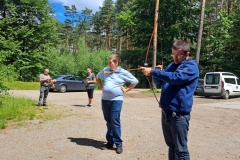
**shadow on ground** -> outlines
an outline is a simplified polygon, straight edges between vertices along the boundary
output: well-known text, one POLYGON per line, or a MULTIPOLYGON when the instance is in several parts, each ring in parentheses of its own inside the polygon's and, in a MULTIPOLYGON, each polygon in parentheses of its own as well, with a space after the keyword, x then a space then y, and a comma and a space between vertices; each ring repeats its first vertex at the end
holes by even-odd
POLYGON ((68 137, 68 138, 70 141, 79 145, 87 146, 91 146, 96 148, 100 148, 99 149, 103 146, 105 142, 92 139, 86 138, 76 138, 68 137))
POLYGON ((85 107, 87 105, 73 105, 71 106, 80 107, 85 107))

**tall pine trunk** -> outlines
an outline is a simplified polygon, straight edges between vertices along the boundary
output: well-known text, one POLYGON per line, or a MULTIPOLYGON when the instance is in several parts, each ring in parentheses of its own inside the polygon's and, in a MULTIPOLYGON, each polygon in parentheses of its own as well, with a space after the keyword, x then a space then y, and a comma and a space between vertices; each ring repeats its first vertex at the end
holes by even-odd
POLYGON ((203 24, 204 18, 205 4, 205 0, 202 0, 201 13, 199 26, 198 37, 196 52, 196 58, 195 56, 197 63, 198 64, 199 64, 200 54, 201 44, 202 38, 203 24))

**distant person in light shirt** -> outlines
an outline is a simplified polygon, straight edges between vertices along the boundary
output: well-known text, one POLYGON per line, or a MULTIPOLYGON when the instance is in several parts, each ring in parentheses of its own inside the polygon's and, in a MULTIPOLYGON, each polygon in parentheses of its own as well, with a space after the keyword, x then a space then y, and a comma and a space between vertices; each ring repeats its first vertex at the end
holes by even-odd
POLYGON ((49 73, 49 69, 44 69, 44 73, 42 75, 41 73, 39 78, 40 84, 40 94, 39 99, 38 106, 42 106, 41 105, 45 106, 47 105, 46 102, 50 87, 52 86, 50 86, 51 80, 53 84, 54 82, 55 84, 56 80, 54 80, 50 77, 49 73))

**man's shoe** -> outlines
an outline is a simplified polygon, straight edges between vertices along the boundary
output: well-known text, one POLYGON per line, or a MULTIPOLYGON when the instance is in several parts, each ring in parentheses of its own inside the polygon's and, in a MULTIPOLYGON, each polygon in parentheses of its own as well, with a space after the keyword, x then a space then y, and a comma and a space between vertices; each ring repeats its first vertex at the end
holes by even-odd
POLYGON ((37 106, 40 107, 41 105, 42 104, 38 103, 37 106))
POLYGON ((43 106, 47 106, 47 104, 43 104, 43 106))
POLYGON ((100 150, 105 150, 113 148, 113 144, 108 143, 106 144, 100 148, 102 149, 100 150))
POLYGON ((116 152, 117 154, 121 154, 123 152, 122 145, 118 145, 120 146, 117 146, 116 152))

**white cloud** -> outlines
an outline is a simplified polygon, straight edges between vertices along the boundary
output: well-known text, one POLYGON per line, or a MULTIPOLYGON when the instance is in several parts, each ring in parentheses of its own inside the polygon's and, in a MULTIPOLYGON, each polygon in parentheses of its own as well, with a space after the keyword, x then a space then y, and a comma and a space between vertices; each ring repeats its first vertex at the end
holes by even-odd
POLYGON ((87 7, 89 9, 93 10, 92 14, 93 13, 96 13, 94 12, 99 11, 99 7, 102 6, 103 0, 49 0, 51 4, 52 3, 60 3, 64 6, 70 6, 75 5, 78 11, 82 11, 83 10, 87 7))

